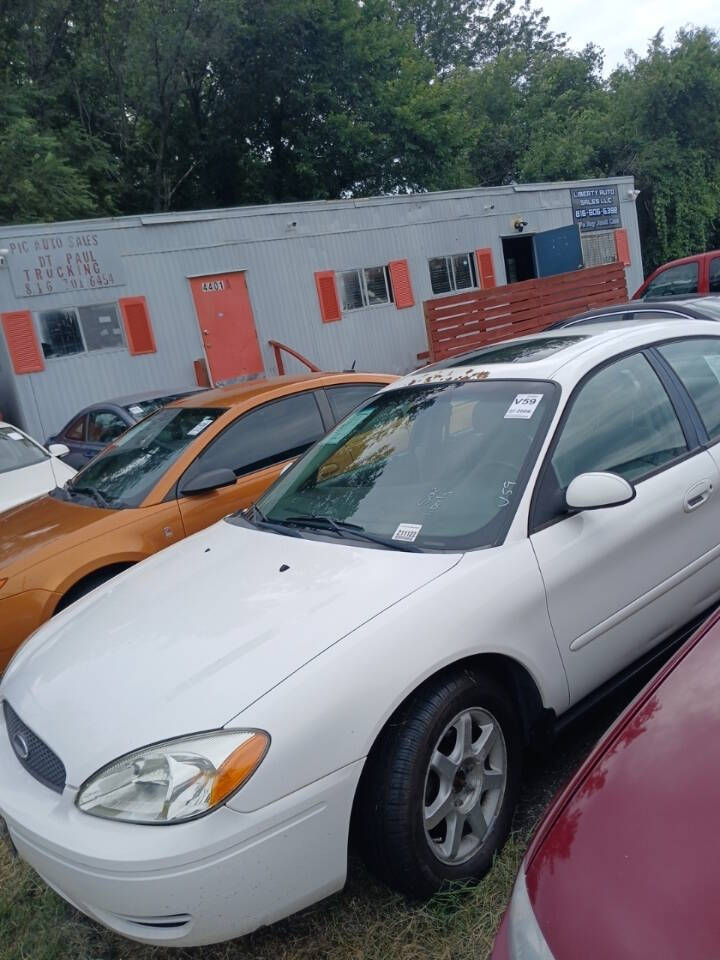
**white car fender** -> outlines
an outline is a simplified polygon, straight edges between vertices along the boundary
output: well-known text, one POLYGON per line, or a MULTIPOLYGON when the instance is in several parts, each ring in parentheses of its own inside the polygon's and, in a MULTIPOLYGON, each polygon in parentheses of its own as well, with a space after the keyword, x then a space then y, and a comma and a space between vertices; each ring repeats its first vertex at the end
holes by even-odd
POLYGON ((542 578, 528 540, 466 554, 453 569, 397 603, 319 655, 233 718, 226 726, 267 729, 272 739, 268 754, 257 773, 229 804, 234 809, 251 812, 366 756, 383 727, 400 704, 429 677, 451 664, 481 653, 501 654, 520 663, 535 681, 544 705, 560 713, 569 706, 569 693, 564 669, 547 613, 542 578))

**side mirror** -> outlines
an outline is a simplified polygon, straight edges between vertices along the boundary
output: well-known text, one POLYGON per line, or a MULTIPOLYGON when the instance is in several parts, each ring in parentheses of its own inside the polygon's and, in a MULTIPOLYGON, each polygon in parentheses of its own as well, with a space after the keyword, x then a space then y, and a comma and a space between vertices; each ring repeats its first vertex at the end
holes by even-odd
POLYGON ((205 471, 188 480, 182 484, 179 491, 181 496, 205 493, 213 490, 236 484, 236 477, 233 471, 228 468, 220 468, 213 470, 205 471))
POLYGON ((589 472, 580 475, 573 479, 566 491, 566 503, 572 510, 584 510, 597 509, 620 505, 631 501, 636 495, 635 488, 626 480, 616 474, 608 472, 589 472))
POLYGON ((52 456, 60 458, 70 453, 70 449, 67 445, 60 443, 53 443, 48 447, 48 451, 52 456))

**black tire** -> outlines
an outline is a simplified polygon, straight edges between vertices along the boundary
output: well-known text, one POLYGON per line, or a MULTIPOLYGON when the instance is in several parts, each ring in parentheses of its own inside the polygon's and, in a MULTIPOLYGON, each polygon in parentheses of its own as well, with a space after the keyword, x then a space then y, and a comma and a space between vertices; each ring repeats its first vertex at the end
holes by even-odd
POLYGON ((53 613, 59 613, 71 604, 106 582, 124 570, 128 568, 129 564, 124 564, 102 569, 93 574, 89 575, 69 589, 67 593, 62 597, 53 613))
MULTIPOLYGON (((368 759, 359 788, 357 812, 361 852, 371 870, 393 888, 411 896, 426 898, 454 881, 477 881, 487 872, 509 832, 521 780, 523 748, 521 729, 512 698, 497 680, 465 670, 439 676, 425 683, 400 709, 385 728, 368 759), (447 726, 459 717, 488 715, 497 723, 505 750, 505 790, 497 789, 496 807, 482 841, 473 834, 462 841, 471 851, 463 862, 444 862, 441 855, 450 828, 448 819, 435 828, 436 836, 426 830, 426 805, 432 801, 432 776, 428 767, 437 747, 450 741, 440 736, 461 736, 454 726, 447 735, 447 726)), ((469 798, 486 796, 479 785, 469 798)), ((452 789, 469 790, 464 775, 460 786, 452 789)), ((490 729, 472 726, 473 736, 476 730, 490 729)), ((469 827, 461 826, 460 834, 469 827)))

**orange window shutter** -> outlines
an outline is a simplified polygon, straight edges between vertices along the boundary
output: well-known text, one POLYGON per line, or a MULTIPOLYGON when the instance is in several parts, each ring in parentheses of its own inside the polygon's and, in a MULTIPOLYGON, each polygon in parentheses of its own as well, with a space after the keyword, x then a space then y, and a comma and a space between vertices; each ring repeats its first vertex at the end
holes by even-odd
POLYGON ((145 297, 131 297, 129 298, 122 298, 118 301, 122 314, 129 351, 131 355, 147 354, 156 352, 156 345, 151 325, 145 297))
POLYGON ((314 276, 320 307, 322 319, 324 323, 339 321, 342 315, 337 290, 334 271, 323 271, 315 272, 314 276))
POLYGON ((481 289, 487 289, 497 286, 496 282, 492 250, 491 248, 483 248, 475 251, 476 260, 479 282, 481 289))
POLYGON ((388 265, 388 269, 393 290, 393 294, 396 308, 401 309, 415 306, 414 297, 411 284, 409 268, 407 259, 391 261, 388 265))
POLYGON ((631 259, 629 249, 629 242, 627 230, 623 228, 621 229, 616 229, 614 233, 615 237, 616 250, 617 260, 625 266, 631 266, 631 259))
POLYGON ((42 371, 44 367, 43 357, 33 323, 31 312, 27 311, 6 312, 2 314, 2 322, 9 353, 12 361, 14 372, 18 374, 26 374, 42 371))

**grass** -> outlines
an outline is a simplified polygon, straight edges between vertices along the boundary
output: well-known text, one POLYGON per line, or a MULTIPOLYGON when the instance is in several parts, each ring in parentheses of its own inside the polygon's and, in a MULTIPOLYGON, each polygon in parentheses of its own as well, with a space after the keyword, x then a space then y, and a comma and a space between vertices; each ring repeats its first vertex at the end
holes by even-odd
POLYGON ((490 872, 478 886, 452 889, 424 904, 410 903, 375 881, 353 857, 349 880, 344 891, 280 923, 234 942, 183 951, 146 947, 118 937, 78 913, 46 887, 27 866, 12 859, 0 848, 0 960, 429 960, 485 960, 490 954, 493 938, 510 893, 514 877, 535 824, 553 795, 584 757, 594 742, 635 691, 630 689, 595 710, 563 734, 549 753, 530 762, 512 833, 490 872))

